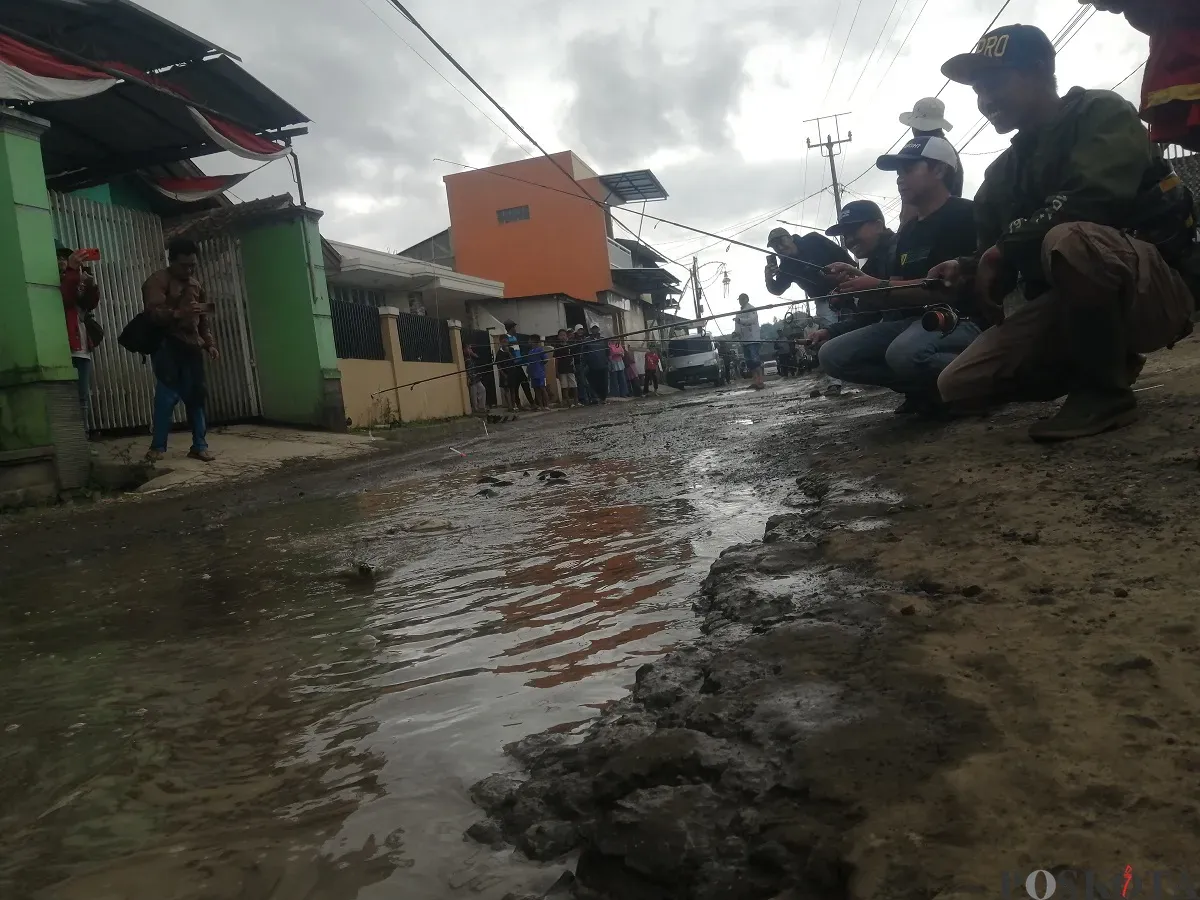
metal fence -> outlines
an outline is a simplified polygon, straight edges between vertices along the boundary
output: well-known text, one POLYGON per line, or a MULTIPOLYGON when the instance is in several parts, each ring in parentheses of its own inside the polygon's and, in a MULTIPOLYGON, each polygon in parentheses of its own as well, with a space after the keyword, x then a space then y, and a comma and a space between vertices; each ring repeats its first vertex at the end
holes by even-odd
POLYGON ((445 320, 419 315, 402 313, 396 318, 403 360, 409 362, 451 363, 454 361, 451 347, 449 326, 445 320))
POLYGON ((377 307, 344 300, 330 299, 330 305, 336 352, 338 359, 359 359, 384 360, 386 356, 377 307))
MULTIPOLYGON (((66 246, 99 248, 102 258, 92 266, 102 295, 96 317, 105 330, 107 339, 93 352, 94 363, 90 428, 103 430, 139 428, 151 425, 155 380, 149 364, 120 347, 116 339, 127 322, 143 309, 141 286, 147 277, 166 265, 162 223, 157 215, 54 192, 49 195, 55 234, 66 246)), ((206 363, 209 376, 208 419, 215 423, 244 420, 261 414, 247 312, 240 246, 233 236, 221 235, 201 244, 199 277, 215 310, 209 320, 222 356, 218 361, 206 363)), ((174 421, 181 424, 186 418, 181 404, 175 411, 174 421)))

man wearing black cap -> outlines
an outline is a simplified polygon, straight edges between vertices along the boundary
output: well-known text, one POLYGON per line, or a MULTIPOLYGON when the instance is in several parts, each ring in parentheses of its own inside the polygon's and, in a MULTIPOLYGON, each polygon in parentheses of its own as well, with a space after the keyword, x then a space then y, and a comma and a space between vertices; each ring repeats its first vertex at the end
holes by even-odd
POLYGON ((925 136, 912 139, 897 154, 880 156, 876 165, 882 170, 896 172, 900 198, 914 209, 915 215, 900 228, 889 269, 894 281, 838 264, 830 270, 842 282, 837 291, 848 294, 880 287, 897 287, 891 292, 860 296, 857 305, 860 312, 885 310, 878 321, 832 339, 820 349, 821 367, 834 376, 849 382, 888 387, 905 394, 905 402, 895 411, 899 414, 927 414, 942 411, 936 385, 939 373, 980 333, 980 326, 969 318, 972 310, 962 309, 958 326, 948 333, 926 331, 921 324, 922 307, 945 299, 922 284, 932 265, 975 252, 974 218, 971 201, 950 196, 948 171, 957 164, 957 154, 944 138, 925 136))
POLYGON ((1000 134, 1017 131, 1011 146, 989 167, 975 203, 981 254, 936 267, 930 274, 971 295, 998 323, 941 373, 938 386, 944 400, 981 403, 1068 396, 1056 416, 1031 427, 1031 438, 1046 441, 1084 437, 1132 423, 1137 415, 1131 384, 1140 368, 1140 354, 1168 347, 1190 331, 1197 276, 1193 198, 1148 136, 1133 107, 1114 92, 1074 88, 1060 99, 1055 78, 1055 49, 1045 34, 1032 26, 1011 25, 987 33, 972 52, 952 58, 941 68, 944 76, 975 89, 980 109, 1000 134), (1028 301, 1005 320, 998 301, 1019 283, 1028 301))

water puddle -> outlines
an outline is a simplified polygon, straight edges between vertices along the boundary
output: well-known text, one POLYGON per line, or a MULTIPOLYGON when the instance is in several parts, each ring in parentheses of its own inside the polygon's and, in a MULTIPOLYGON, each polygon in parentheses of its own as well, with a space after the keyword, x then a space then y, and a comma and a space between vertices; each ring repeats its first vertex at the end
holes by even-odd
POLYGON ((717 554, 730 544, 757 539, 772 509, 752 492, 715 486, 719 458, 708 452, 669 470, 618 462, 559 461, 565 478, 538 475, 545 461, 491 476, 507 485, 479 484, 482 472, 468 466, 439 479, 405 481, 331 500, 305 501, 217 524, 186 541, 125 548, 63 568, 56 576, 6 585, 7 628, 0 635, 0 792, 0 895, 17 897, 191 900, 205 897, 437 900, 495 895, 558 873, 462 840, 463 830, 480 815, 466 795, 471 782, 504 767, 503 745, 545 729, 576 730, 625 691, 637 666, 698 633, 689 598, 717 554))

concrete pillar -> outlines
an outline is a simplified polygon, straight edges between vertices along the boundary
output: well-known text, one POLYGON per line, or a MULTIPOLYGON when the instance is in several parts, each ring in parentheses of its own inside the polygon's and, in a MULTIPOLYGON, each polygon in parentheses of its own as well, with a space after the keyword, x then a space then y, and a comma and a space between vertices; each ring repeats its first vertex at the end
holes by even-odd
POLYGON ((462 322, 452 320, 448 322, 453 363, 457 371, 456 380, 459 386, 462 405, 462 416, 471 414, 470 388, 462 339, 462 322))
POLYGON ((47 122, 16 110, 0 108, 0 506, 53 498, 59 491, 83 487, 88 477, 90 459, 78 401, 76 373, 71 361, 54 250, 54 238, 40 145, 47 122))
MULTIPOLYGON (((399 307, 378 307, 379 320, 386 359, 391 367, 391 385, 401 385, 401 378, 400 366, 403 360, 397 323, 400 312, 399 307)), ((401 409, 400 390, 394 389, 380 396, 380 400, 386 399, 390 404, 397 420, 403 421, 401 409)))
POLYGON ((274 422, 345 430, 345 415, 333 331, 318 222, 320 211, 296 207, 282 219, 247 229, 241 237, 249 316, 253 336, 264 419, 274 422))

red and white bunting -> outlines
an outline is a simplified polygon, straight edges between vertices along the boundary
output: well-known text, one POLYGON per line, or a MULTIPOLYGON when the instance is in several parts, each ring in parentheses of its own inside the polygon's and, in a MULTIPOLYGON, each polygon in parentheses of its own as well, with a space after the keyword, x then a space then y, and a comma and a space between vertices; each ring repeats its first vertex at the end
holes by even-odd
POLYGON ((117 79, 106 74, 65 62, 46 52, 24 44, 5 35, 0 35, 0 99, 30 102, 79 99, 99 93, 117 84, 117 79))
POLYGON ((259 161, 269 161, 283 157, 290 152, 290 148, 282 146, 214 116, 209 115, 189 106, 189 113, 211 139, 225 150, 242 158, 259 161))
POLYGON ((143 174, 143 178, 152 188, 165 197, 183 203, 196 202, 214 197, 227 191, 247 177, 250 173, 232 175, 187 177, 160 177, 143 174))

